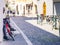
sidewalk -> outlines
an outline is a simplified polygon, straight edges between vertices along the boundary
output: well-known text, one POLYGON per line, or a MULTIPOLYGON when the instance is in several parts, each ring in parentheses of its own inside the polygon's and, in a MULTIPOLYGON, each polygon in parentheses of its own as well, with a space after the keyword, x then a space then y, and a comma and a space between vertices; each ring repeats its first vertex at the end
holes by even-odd
POLYGON ((4 40, 1 44, 0 42, 0 45, 27 45, 27 44, 24 38, 21 34, 17 27, 12 23, 14 22, 11 22, 12 29, 13 28, 17 30, 16 31, 12 33, 16 36, 14 37, 15 41, 11 40, 13 39, 8 40, 4 40))
POLYGON ((34 19, 30 20, 27 20, 25 21, 31 24, 40 28, 44 30, 57 36, 59 36, 59 30, 55 30, 54 28, 52 31, 52 25, 51 24, 47 24, 46 20, 45 22, 44 20, 42 26, 41 24, 37 24, 37 20, 32 20, 34 19))

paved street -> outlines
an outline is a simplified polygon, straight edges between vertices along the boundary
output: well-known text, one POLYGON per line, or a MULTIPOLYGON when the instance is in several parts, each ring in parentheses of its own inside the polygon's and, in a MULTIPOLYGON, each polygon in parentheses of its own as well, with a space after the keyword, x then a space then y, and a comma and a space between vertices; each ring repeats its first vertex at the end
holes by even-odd
POLYGON ((9 40, 7 41, 3 41, 1 44, 0 42, 0 45, 27 45, 26 41, 24 39, 21 35, 22 34, 18 34, 14 37, 15 39, 15 41, 9 40))
POLYGON ((36 18, 29 17, 31 18, 20 16, 22 17, 12 17, 12 19, 23 32, 28 38, 32 43, 34 45, 60 45, 60 40, 58 36, 57 38, 57 36, 52 34, 48 32, 43 30, 43 29, 37 27, 31 24, 26 22, 25 20, 33 20, 31 19, 35 20, 36 18))
POLYGON ((19 17, 11 17, 14 22, 16 25, 15 25, 12 23, 11 22, 12 27, 16 29, 16 36, 14 37, 15 39, 15 41, 10 40, 8 41, 3 41, 3 43, 0 43, 0 45, 60 45, 60 40, 58 36, 54 35, 53 34, 43 30, 43 29, 40 28, 31 24, 25 21, 28 20, 36 20, 36 16, 35 18, 31 17, 27 17, 21 16, 19 17), (16 27, 17 24, 18 27, 16 27), (19 30, 18 28, 19 26, 19 30), (26 38, 26 39, 25 40, 25 38, 26 38))

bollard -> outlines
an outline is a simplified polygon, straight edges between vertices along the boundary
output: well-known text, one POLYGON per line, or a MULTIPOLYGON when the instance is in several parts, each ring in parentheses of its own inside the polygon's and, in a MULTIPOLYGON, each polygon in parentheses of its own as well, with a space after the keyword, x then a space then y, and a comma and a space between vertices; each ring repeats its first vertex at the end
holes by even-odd
POLYGON ((37 24, 39 24, 39 15, 37 15, 37 24))
POLYGON ((55 15, 55 29, 57 29, 57 19, 55 15))
POLYGON ((40 17, 41 21, 41 26, 44 19, 44 15, 42 13, 40 17))
POLYGON ((53 28, 56 29, 57 29, 57 20, 56 16, 53 16, 52 18, 53 24, 53 28))

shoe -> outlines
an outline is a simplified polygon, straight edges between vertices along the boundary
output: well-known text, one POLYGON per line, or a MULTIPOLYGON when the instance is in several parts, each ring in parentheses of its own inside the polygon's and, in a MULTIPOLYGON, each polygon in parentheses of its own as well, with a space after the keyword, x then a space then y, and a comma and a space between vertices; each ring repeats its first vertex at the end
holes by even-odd
POLYGON ((7 36, 4 36, 3 39, 5 40, 9 40, 7 36))

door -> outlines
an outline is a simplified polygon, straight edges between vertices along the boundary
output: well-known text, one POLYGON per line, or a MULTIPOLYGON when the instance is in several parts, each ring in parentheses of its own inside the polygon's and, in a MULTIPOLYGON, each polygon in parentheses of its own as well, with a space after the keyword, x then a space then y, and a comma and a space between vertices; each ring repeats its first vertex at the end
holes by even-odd
POLYGON ((35 5, 35 12, 37 15, 37 5, 35 5))
POLYGON ((60 15, 60 2, 56 2, 55 4, 54 2, 54 15, 60 15))

